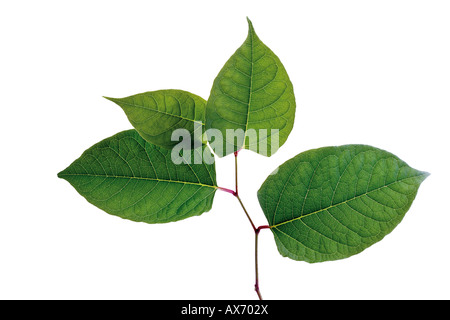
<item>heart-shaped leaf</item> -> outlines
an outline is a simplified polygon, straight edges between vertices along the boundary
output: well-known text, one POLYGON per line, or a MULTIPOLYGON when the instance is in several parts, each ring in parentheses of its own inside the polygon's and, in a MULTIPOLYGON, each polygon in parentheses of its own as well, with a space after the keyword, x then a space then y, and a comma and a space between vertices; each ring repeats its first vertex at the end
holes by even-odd
POLYGON ((120 106, 126 114, 130 122, 143 138, 151 143, 164 148, 171 148, 179 143, 178 135, 172 139, 173 132, 177 129, 184 129, 188 132, 191 144, 196 138, 201 143, 202 136, 204 125, 206 101, 202 98, 189 92, 170 89, 142 93, 123 98, 105 98, 114 102, 120 106))
POLYGON ((219 156, 224 156, 244 148, 269 156, 285 143, 293 127, 295 112, 295 101, 293 87, 285 69, 280 60, 257 36, 250 20, 248 20, 249 31, 245 41, 230 58, 222 68, 215 80, 206 107, 206 130, 213 129, 219 130, 219 134, 214 132, 215 139, 219 139, 220 143, 213 144, 214 152, 219 156))
POLYGON ((275 238, 279 252, 284 256, 297 260, 312 262, 318 262, 345 258, 358 253, 381 239, 393 230, 402 219, 414 200, 420 184, 429 174, 413 169, 393 154, 373 147, 362 145, 347 145, 338 147, 327 147, 308 151, 300 154, 284 163, 275 174, 268 177, 258 192, 258 198, 275 238))
MULTIPOLYGON (((147 142, 134 130, 130 130, 119 133, 96 144, 87 150, 67 168, 58 174, 58 177, 65 179, 89 202, 110 214, 131 220, 149 223, 162 223, 181 220, 210 210, 217 187, 215 175, 215 165, 203 162, 190 164, 186 161, 177 165, 172 160, 173 154, 170 150, 158 147, 147 142)), ((204 159, 200 156, 210 157, 209 149, 204 147, 189 151, 189 159, 204 159)))

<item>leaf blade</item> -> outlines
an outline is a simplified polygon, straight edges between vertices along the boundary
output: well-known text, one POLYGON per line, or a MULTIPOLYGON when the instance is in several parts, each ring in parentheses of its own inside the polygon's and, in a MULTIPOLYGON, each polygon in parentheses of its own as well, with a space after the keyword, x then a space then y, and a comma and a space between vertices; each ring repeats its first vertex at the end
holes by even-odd
POLYGON ((314 262, 342 259, 358 253, 380 240, 394 229, 401 221, 411 205, 417 193, 420 184, 429 174, 414 169, 392 154, 374 147, 359 145, 348 145, 339 147, 329 147, 312 150, 302 153, 283 164, 276 175, 268 178, 258 192, 258 199, 274 234, 279 252, 283 255, 293 259, 314 262), (270 200, 269 192, 278 194, 278 198, 270 200))
POLYGON ((292 84, 280 59, 258 38, 251 22, 248 18, 248 36, 244 42, 225 64, 214 81, 206 107, 206 129, 216 129, 220 131, 223 143, 213 150, 220 156, 224 156, 243 148, 268 156, 276 152, 285 142, 293 126, 295 114, 295 100, 292 84), (230 136, 225 130, 230 129, 236 131, 236 136, 230 136))
MULTIPOLYGON (((171 151, 148 143, 134 130, 129 130, 117 134, 98 143, 88 149, 67 168, 59 173, 58 177, 65 179, 90 203, 110 214, 134 221, 150 223, 163 223, 181 220, 210 210, 217 187, 214 164, 184 164, 176 165, 171 161, 171 151)), ((204 147, 190 152, 209 152, 204 147)))
POLYGON ((123 98, 116 98, 104 97, 122 107, 130 122, 133 126, 146 141, 161 147, 170 149, 179 142, 172 140, 172 133, 177 129, 183 129, 187 130, 192 140, 196 139, 201 142, 201 136, 204 130, 206 100, 189 92, 181 90, 168 89, 142 93, 123 98))

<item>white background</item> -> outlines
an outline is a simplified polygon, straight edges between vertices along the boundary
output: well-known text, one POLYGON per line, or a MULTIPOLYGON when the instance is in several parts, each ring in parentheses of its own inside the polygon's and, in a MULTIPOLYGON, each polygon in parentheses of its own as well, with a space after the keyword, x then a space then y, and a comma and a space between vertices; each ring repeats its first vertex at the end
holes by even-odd
MULTIPOLYGON (((1 114, 0 299, 254 299, 254 234, 237 201, 229 194, 217 191, 212 211, 175 223, 152 225, 128 221, 107 214, 88 203, 66 182, 55 176, 91 145, 120 131, 131 128, 122 110, 101 96, 123 97, 147 91, 171 88, 190 91, 207 99, 213 80, 225 62, 241 44, 247 35, 246 15, 251 19, 258 35, 282 60, 294 85, 297 103, 295 126, 286 144, 270 159, 245 150, 239 156, 241 196, 256 224, 267 224, 257 201, 256 192, 269 173, 292 156, 312 148, 353 143, 369 144, 392 152, 416 169, 427 171, 432 174, 421 186, 415 201, 401 224, 383 240, 356 256, 340 261, 310 264, 280 257, 269 229, 260 233, 260 287, 265 299, 449 299, 450 237, 449 181, 450 35, 450 5, 448 1, 241 1, 3 1, 0 6, 0 78, 1 114)), ((220 186, 234 188, 233 156, 217 160, 217 178, 220 186)))

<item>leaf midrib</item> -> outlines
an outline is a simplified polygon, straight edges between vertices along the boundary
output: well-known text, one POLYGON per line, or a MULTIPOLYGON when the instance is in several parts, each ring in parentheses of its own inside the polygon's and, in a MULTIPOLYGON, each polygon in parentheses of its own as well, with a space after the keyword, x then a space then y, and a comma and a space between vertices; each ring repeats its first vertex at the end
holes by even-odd
POLYGON ((244 132, 243 146, 241 146, 241 148, 245 148, 245 143, 247 132, 248 124, 249 122, 250 108, 252 96, 253 76, 253 69, 254 65, 253 56, 253 40, 254 32, 252 24, 249 31, 250 33, 250 42, 251 62, 250 60, 251 66, 250 75, 249 80, 250 78, 249 91, 249 97, 247 105, 247 114, 245 127, 244 132))
POLYGON ((388 187, 393 184, 397 183, 410 179, 416 178, 420 176, 426 175, 426 173, 421 173, 421 174, 414 176, 401 179, 380 187, 364 193, 360 195, 354 197, 338 203, 316 211, 295 218, 270 226, 270 228, 276 228, 280 226, 294 221, 303 219, 304 218, 321 212, 326 211, 344 204, 367 195, 371 193, 382 189, 388 187))
POLYGON ((81 176, 98 177, 107 178, 126 179, 147 180, 160 182, 185 184, 211 188, 218 189, 218 186, 212 185, 207 185, 207 184, 191 182, 174 180, 155 178, 146 177, 126 176, 107 175, 93 174, 70 173, 69 173, 65 173, 57 175, 61 178, 65 176, 81 176))
POLYGON ((204 123, 202 121, 191 119, 182 116, 162 111, 158 109, 153 109, 145 106, 139 105, 133 103, 120 101, 120 103, 128 106, 142 109, 154 112, 159 113, 170 116, 178 118, 195 123, 201 124, 203 127, 204 123))

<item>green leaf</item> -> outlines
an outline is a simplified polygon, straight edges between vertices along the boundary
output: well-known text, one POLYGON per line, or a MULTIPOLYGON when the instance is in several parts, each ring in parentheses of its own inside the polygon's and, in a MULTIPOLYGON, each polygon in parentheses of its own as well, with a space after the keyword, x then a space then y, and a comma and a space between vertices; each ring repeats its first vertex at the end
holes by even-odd
POLYGON ((125 112, 130 122, 143 138, 149 142, 158 146, 169 149, 178 144, 178 139, 172 140, 172 133, 177 129, 186 129, 191 136, 191 142, 195 139, 200 142, 204 127, 204 123, 206 102, 203 98, 188 92, 180 90, 158 90, 160 91, 147 92, 119 99, 115 98, 105 97, 105 98, 118 104, 125 112))
POLYGON ((248 20, 249 31, 245 41, 230 58, 222 68, 215 80, 206 107, 206 129, 216 129, 220 131, 220 138, 214 133, 215 139, 223 139, 213 149, 218 156, 224 156, 243 148, 249 149, 264 155, 269 156, 285 143, 293 127, 295 112, 295 101, 293 87, 285 69, 280 60, 257 36, 250 20, 248 20), (235 135, 226 132, 228 128, 234 130, 235 135))
MULTIPOLYGON (((58 177, 65 179, 89 202, 110 214, 131 220, 149 223, 162 223, 181 220, 210 210, 217 187, 215 173, 215 165, 202 162, 198 164, 183 163, 176 165, 172 160, 172 155, 170 150, 158 147, 143 140, 135 130, 130 130, 119 133, 96 144, 87 150, 67 168, 59 173, 58 177)), ((208 156, 209 149, 204 146, 190 151, 193 160, 201 152, 208 156)))
POLYGON ((413 202, 421 183, 429 174, 413 169, 393 154, 373 147, 362 145, 346 145, 338 147, 326 147, 304 152, 289 160, 279 167, 277 173, 268 177, 258 192, 258 199, 274 235, 280 254, 296 260, 315 262, 342 259, 358 253, 380 240, 394 229, 401 221, 413 202))

